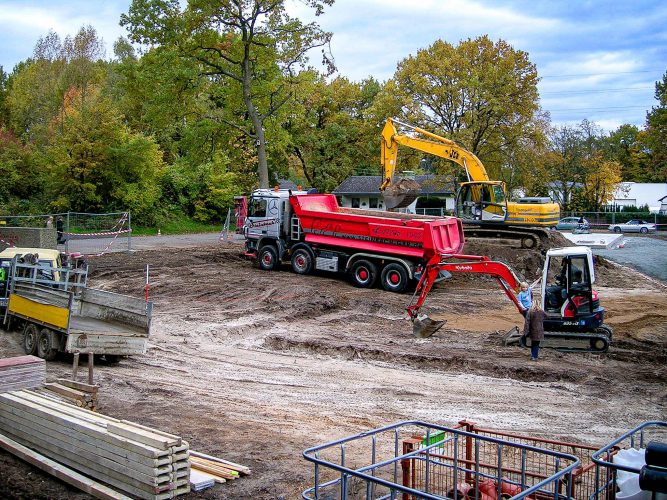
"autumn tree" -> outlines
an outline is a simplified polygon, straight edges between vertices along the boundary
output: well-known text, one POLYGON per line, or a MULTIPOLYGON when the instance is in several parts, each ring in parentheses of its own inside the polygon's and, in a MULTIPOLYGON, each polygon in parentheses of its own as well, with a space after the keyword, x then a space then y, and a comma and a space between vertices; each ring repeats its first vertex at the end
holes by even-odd
MULTIPOLYGON (((212 96, 218 103, 217 119, 237 129, 251 140, 257 152, 257 170, 260 187, 269 187, 265 124, 291 97, 291 79, 307 61, 306 53, 313 48, 327 45, 331 35, 322 31, 316 23, 305 24, 287 14, 284 0, 190 0, 184 9, 177 0, 133 0, 128 13, 122 16, 121 23, 128 28, 132 41, 175 51, 180 57, 195 60, 199 66, 199 75, 217 87, 212 96)), ((317 15, 321 14, 325 5, 331 5, 334 0, 304 0, 303 3, 315 9, 317 15)))
POLYGON ((130 210, 140 221, 149 222, 159 196, 157 181, 162 165, 161 155, 156 143, 143 135, 129 130, 108 98, 97 88, 88 86, 86 99, 81 99, 80 90, 72 89, 65 95, 63 108, 58 118, 53 124, 53 132, 44 151, 44 160, 50 172, 50 190, 52 194, 52 208, 56 210, 91 211, 130 210))
POLYGON ((538 110, 537 72, 527 53, 515 49, 503 40, 493 42, 487 35, 463 41, 456 46, 440 40, 401 61, 393 78, 393 84, 386 86, 395 107, 400 107, 400 117, 413 124, 450 138, 481 158, 493 178, 500 177, 500 169, 510 154, 531 131, 535 114, 538 110))

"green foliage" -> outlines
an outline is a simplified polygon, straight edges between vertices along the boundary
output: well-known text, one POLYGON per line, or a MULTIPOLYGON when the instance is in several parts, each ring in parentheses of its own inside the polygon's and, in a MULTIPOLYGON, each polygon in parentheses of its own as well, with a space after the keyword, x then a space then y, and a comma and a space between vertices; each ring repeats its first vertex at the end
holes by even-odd
POLYGON ((658 102, 658 106, 654 107, 647 115, 647 123, 644 141, 651 152, 649 163, 653 175, 651 180, 655 182, 667 182, 667 72, 660 81, 656 83, 655 97, 658 102))
POLYGON ((18 213, 29 211, 34 208, 39 208, 42 196, 45 180, 36 158, 36 153, 34 147, 23 145, 15 135, 6 129, 0 128, 0 209, 9 213, 18 213))
POLYGON ((45 158, 52 176, 50 188, 53 193, 52 208, 56 211, 89 211, 130 210, 137 220, 149 219, 160 194, 156 181, 162 165, 161 153, 152 139, 129 130, 113 107, 111 101, 96 89, 90 88, 85 99, 80 92, 73 91, 66 96, 61 118, 58 122, 45 150, 45 158))
POLYGON ((377 173, 379 166, 379 130, 366 126, 366 116, 375 96, 379 91, 379 85, 373 78, 357 84, 339 76, 329 83, 321 76, 310 74, 310 79, 303 78, 298 93, 299 107, 288 116, 285 127, 290 134, 293 157, 292 167, 297 179, 306 181, 301 183, 324 192, 332 191, 347 177, 361 171, 367 173, 377 173))
MULTIPOLYGON (((199 75, 215 88, 210 90, 216 120, 236 128, 251 139, 257 150, 257 173, 261 187, 269 187, 269 182, 265 128, 266 121, 291 99, 291 78, 299 67, 303 67, 307 61, 306 53, 311 49, 328 43, 331 35, 322 31, 316 23, 304 24, 287 14, 284 0, 273 1, 249 0, 222 2, 211 0, 191 0, 182 12, 178 1, 133 0, 127 15, 122 16, 120 23, 128 27, 133 42, 156 45, 199 64, 199 75)), ((330 5, 333 0, 305 0, 304 4, 313 8, 319 14, 325 5, 330 5)))

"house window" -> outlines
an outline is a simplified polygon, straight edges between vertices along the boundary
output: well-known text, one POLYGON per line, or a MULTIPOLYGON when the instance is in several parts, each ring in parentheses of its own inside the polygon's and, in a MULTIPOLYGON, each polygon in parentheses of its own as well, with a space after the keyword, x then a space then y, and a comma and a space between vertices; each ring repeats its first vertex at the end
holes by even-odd
POLYGON ((376 197, 370 197, 369 200, 369 208, 376 209, 378 208, 378 198, 376 197))
POLYGON ((351 200, 351 207, 354 208, 360 208, 360 198, 356 197, 352 197, 351 200))

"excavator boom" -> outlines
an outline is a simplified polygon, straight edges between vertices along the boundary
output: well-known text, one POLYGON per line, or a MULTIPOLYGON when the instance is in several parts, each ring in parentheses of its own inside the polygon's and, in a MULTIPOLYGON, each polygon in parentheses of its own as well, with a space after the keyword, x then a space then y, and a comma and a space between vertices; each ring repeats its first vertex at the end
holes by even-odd
POLYGON ((392 118, 388 118, 382 132, 381 160, 383 176, 383 180, 380 189, 385 194, 385 205, 389 208, 399 208, 407 206, 419 195, 420 186, 415 182, 405 182, 407 179, 395 180, 394 175, 396 170, 399 146, 404 146, 452 161, 464 168, 469 180, 482 181, 488 181, 489 177, 483 165, 476 155, 459 146, 455 142, 422 129, 402 122, 392 118), (433 140, 410 136, 398 133, 395 124, 408 128, 433 140))

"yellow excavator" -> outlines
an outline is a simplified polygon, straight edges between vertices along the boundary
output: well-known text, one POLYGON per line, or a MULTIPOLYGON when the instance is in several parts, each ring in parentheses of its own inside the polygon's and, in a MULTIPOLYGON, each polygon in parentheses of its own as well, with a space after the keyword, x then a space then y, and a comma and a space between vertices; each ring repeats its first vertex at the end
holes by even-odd
POLYGON ((418 197, 421 189, 417 182, 409 178, 393 179, 396 171, 399 146, 404 146, 452 161, 464 168, 468 181, 460 184, 456 200, 456 214, 466 225, 466 236, 520 239, 522 248, 534 248, 542 237, 546 237, 546 229, 556 225, 561 216, 559 206, 547 197, 522 198, 515 202, 509 201, 504 182, 490 180, 485 168, 477 156, 450 140, 415 126, 404 123, 394 118, 388 118, 382 132, 381 158, 383 179, 380 189, 383 193, 385 205, 388 209, 407 207, 418 197), (429 138, 400 134, 396 128, 396 124, 429 138))

